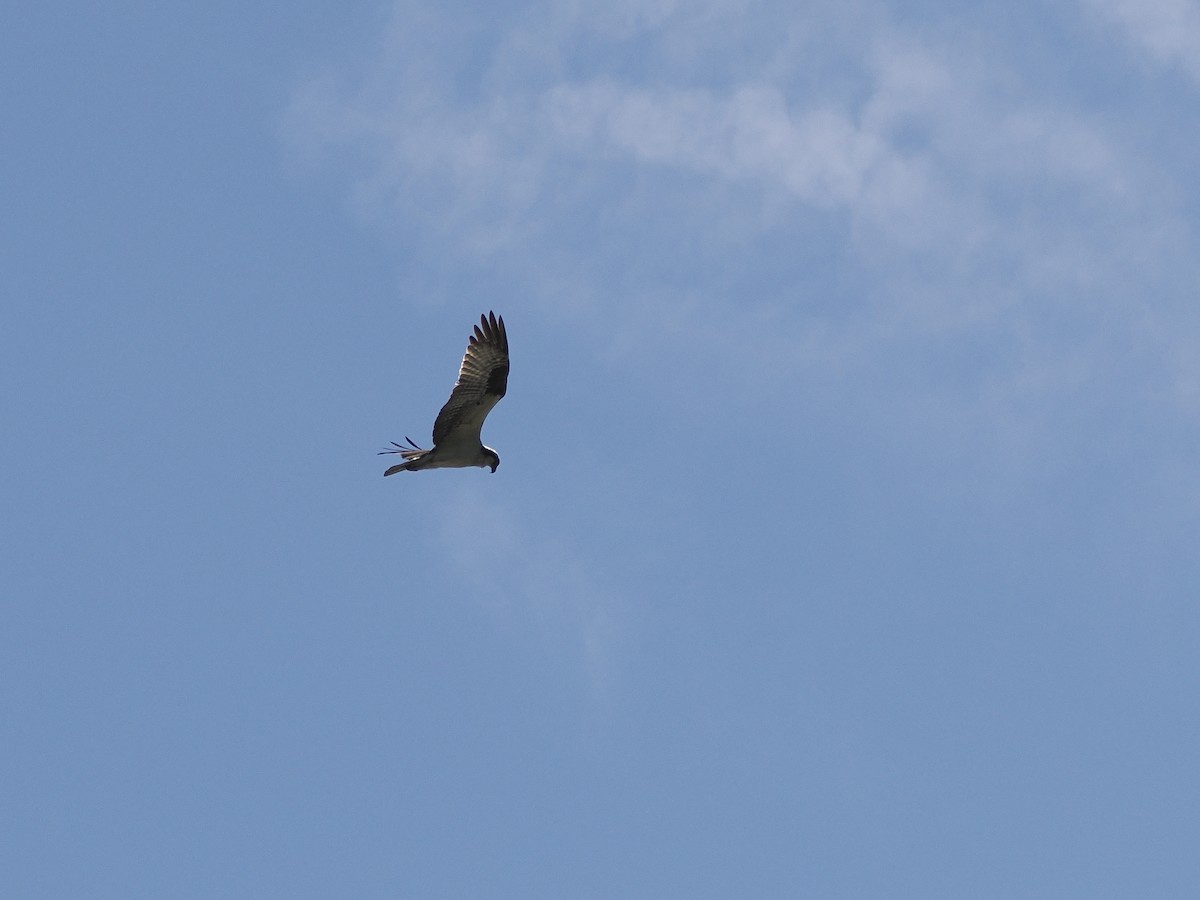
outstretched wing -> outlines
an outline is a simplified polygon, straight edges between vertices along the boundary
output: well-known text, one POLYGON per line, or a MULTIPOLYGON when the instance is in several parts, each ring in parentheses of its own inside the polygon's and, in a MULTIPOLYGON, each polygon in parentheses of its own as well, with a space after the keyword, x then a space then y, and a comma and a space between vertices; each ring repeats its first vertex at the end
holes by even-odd
POLYGON ((433 431, 433 440, 435 447, 449 439, 453 442, 460 440, 478 441, 481 428, 486 416, 505 394, 509 367, 508 343, 503 318, 489 312, 474 329, 460 367, 458 379, 450 397, 437 416, 433 431))

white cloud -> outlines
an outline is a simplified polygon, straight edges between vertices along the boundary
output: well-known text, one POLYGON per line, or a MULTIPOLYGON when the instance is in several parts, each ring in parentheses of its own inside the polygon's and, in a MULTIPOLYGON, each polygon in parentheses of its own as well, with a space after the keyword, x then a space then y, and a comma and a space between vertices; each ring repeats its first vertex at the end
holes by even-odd
MULTIPOLYGON (((320 81, 294 104, 294 131, 351 153, 363 203, 389 211, 404 242, 455 271, 472 265, 492 279, 502 273, 528 301, 567 315, 635 367, 670 363, 670 378, 688 379, 692 358, 727 371, 730 394, 752 396, 790 377, 837 371, 841 390, 878 393, 888 408, 944 409, 945 426, 980 409, 1011 433, 1049 427, 1058 409, 1108 391, 1154 391, 1194 398, 1196 325, 1160 301, 1129 302, 1155 271, 1164 291, 1196 273, 1177 256, 1194 228, 1176 212, 1177 188, 1124 137, 1126 126, 1051 93, 1018 69, 1010 47, 966 44, 897 26, 883 3, 854 4, 839 23, 832 8, 801 14, 782 6, 710 2, 695 16, 676 3, 625 3, 602 14, 585 5, 529 7, 535 13, 459 30, 448 16, 414 22, 403 4, 379 56, 351 81, 320 81), (958 345, 1003 348, 954 367, 950 383, 929 358, 955 357, 958 345), (1172 374, 1136 368, 1144 356, 1172 360, 1172 374), (886 373, 897 367, 929 374, 896 380, 886 373), (688 348, 686 359, 669 360, 673 348, 688 348)), ((1191 44, 1157 36, 1167 21, 1190 33, 1194 6, 1161 2, 1145 13, 1134 3, 1104 7, 1183 60, 1191 44)))
POLYGON ((1194 79, 1200 80, 1200 6, 1193 0, 1085 0, 1088 4, 1125 31, 1129 39, 1141 47, 1160 63, 1178 66, 1194 79))
MULTIPOLYGON (((775 204, 780 194, 819 213, 846 212, 871 229, 868 240, 890 239, 905 247, 969 239, 981 241, 1012 226, 982 211, 981 194, 1022 186, 1028 180, 1112 197, 1126 189, 1127 176, 1104 134, 1068 111, 1023 97, 1002 96, 979 63, 916 45, 896 34, 880 36, 843 61, 870 90, 858 101, 827 99, 816 86, 791 86, 773 62, 763 74, 748 73, 737 83, 700 87, 660 77, 652 85, 606 76, 567 77, 551 52, 540 70, 505 74, 508 47, 533 41, 521 30, 494 36, 495 53, 478 64, 476 88, 454 91, 462 72, 440 55, 431 61, 411 32, 397 27, 395 42, 356 88, 336 94, 324 80, 300 94, 293 108, 294 129, 328 145, 351 146, 368 160, 358 193, 381 200, 477 253, 504 253, 557 218, 577 216, 580 206, 653 203, 654 182, 631 178, 621 165, 699 175, 691 189, 698 200, 722 183, 743 181, 741 203, 775 204)), ((643 31, 642 40, 667 44, 654 28, 675 8, 667 3, 646 7, 629 3, 620 31, 643 31)), ((591 15, 564 22, 561 12, 552 29, 537 36, 572 44, 579 30, 597 27, 591 15)), ((960 242, 955 253, 974 252, 960 242)))
POLYGON ((585 668, 594 695, 600 700, 608 689, 615 674, 619 615, 617 599, 599 583, 579 554, 566 543, 535 532, 519 522, 512 511, 486 499, 481 493, 463 488, 457 491, 439 516, 440 544, 450 564, 448 571, 465 582, 481 601, 503 620, 516 620, 544 633, 553 647, 574 645, 585 668))
POLYGON ((854 202, 862 193, 864 179, 884 149, 877 137, 860 129, 841 112, 819 109, 793 114, 780 90, 768 85, 742 87, 723 97, 707 91, 668 88, 646 89, 601 82, 580 85, 561 85, 548 92, 542 103, 555 131, 585 154, 607 146, 640 162, 677 166, 730 179, 762 179, 776 184, 806 202, 827 208, 854 202))

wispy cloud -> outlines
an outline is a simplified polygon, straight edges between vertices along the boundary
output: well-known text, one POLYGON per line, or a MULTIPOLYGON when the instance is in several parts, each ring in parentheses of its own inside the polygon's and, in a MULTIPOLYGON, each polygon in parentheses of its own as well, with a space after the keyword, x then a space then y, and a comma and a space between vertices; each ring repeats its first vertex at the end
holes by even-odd
POLYGON ((588 155, 610 153, 630 157, 635 163, 679 168, 724 179, 758 181, 770 189, 782 189, 804 203, 827 209, 861 203, 880 169, 902 164, 878 135, 862 128, 845 113, 828 109, 791 110, 781 90, 769 85, 739 87, 725 94, 701 90, 674 88, 644 88, 601 81, 580 85, 562 85, 545 94, 542 108, 565 151, 588 155))
MULTIPOLYGON (((715 190, 736 204, 771 208, 758 227, 771 228, 781 215, 796 217, 847 213, 869 230, 867 244, 885 238, 904 248, 955 240, 954 253, 983 254, 985 244, 1013 231, 1013 222, 985 201, 1005 192, 1054 189, 1089 193, 1093 204, 1112 204, 1128 192, 1129 173, 1105 135, 1086 120, 1020 90, 1004 90, 977 61, 917 42, 898 29, 881 30, 862 46, 852 46, 841 65, 861 87, 859 98, 827 98, 821 85, 798 84, 775 62, 716 86, 696 86, 690 64, 675 61, 674 35, 660 27, 673 4, 629 4, 601 19, 578 10, 574 18, 555 16, 533 36, 523 24, 488 35, 478 61, 431 59, 421 49, 420 30, 432 27, 426 16, 412 23, 410 6, 402 5, 381 60, 340 90, 333 79, 318 79, 297 95, 291 122, 313 142, 352 149, 359 157, 358 193, 457 241, 463 253, 494 254, 546 236, 585 209, 636 210, 662 200, 665 187, 648 176, 674 171, 699 176, 685 187, 699 204, 715 190), (604 25, 660 63, 653 82, 570 70, 559 56, 604 25), (540 54, 541 64, 515 66, 508 59, 535 37, 559 42, 540 54), (777 207, 781 194, 797 204, 790 213, 777 207), (741 185, 732 199, 722 183, 741 185)), ((692 230, 722 227, 709 219, 687 223, 692 230)), ((623 43, 606 33, 606 48, 623 43)))
POLYGON ((619 605, 617 599, 588 568, 582 557, 563 541, 539 533, 518 521, 514 512, 484 498, 480 493, 460 489, 441 513, 438 525, 441 545, 453 576, 463 580, 499 618, 527 623, 547 636, 550 647, 574 646, 585 668, 594 697, 602 700, 617 672, 619 605))
MULTIPOLYGON (((377 57, 356 72, 316 80, 295 99, 292 131, 346 156, 361 202, 386 213, 406 244, 427 247, 452 270, 467 266, 508 279, 550 315, 568 314, 613 351, 655 366, 675 347, 688 348, 675 370, 687 374, 690 359, 716 359, 738 391, 753 395, 789 376, 835 371, 844 390, 879 392, 886 403, 946 410, 946 423, 989 403, 997 428, 1043 427, 1063 405, 1110 391, 1194 397, 1198 325, 1177 303, 1138 294, 1195 279, 1198 268, 1178 255, 1196 229, 1178 210, 1178 185, 1105 117, 1023 75, 1013 49, 904 27, 883 3, 864 2, 802 15, 783 5, 711 1, 700 7, 630 1, 599 12, 583 5, 531 5, 526 13, 469 25, 402 3, 377 57), (436 56, 423 48, 429 30, 438 35, 436 56), (963 347, 986 347, 967 363, 963 347)), ((1100 5, 1174 60, 1192 59, 1195 7, 1182 3, 1114 3, 1100 5)))
POLYGON ((1193 79, 1200 81, 1200 6, 1193 0, 1085 0, 1085 2, 1121 29, 1131 41, 1161 64, 1178 66, 1193 79))

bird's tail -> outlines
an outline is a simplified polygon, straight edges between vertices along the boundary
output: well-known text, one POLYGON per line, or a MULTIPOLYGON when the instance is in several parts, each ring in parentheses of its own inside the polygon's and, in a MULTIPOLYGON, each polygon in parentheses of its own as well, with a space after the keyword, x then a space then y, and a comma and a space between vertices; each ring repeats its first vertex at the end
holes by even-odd
POLYGON ((385 477, 402 471, 414 471, 424 468, 433 450, 419 448, 411 439, 406 436, 408 447, 392 441, 392 446, 380 451, 378 455, 393 454, 401 455, 405 462, 393 466, 387 469, 384 474, 385 477))

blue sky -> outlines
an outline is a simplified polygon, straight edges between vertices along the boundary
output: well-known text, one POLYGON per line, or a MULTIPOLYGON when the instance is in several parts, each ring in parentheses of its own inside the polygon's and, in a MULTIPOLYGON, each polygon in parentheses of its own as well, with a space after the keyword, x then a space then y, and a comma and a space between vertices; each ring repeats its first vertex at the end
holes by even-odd
POLYGON ((1200 253, 1200 4, 1183 0, 945 3, 618 0, 612 3, 209 3, 190 11, 147 2, 30 4, 0 31, 4 310, 0 339, 3 417, 0 868, 13 897, 304 896, 593 898, 1190 896, 1200 889, 1200 612, 1200 253), (508 395, 484 428, 502 467, 383 477, 378 447, 406 435, 425 440, 479 313, 504 314, 514 355, 508 395))

